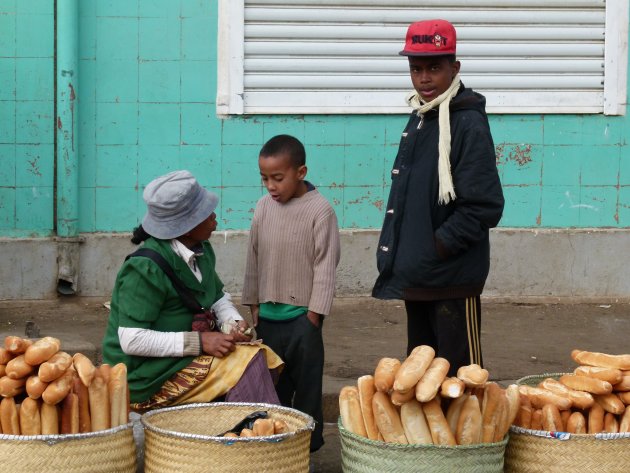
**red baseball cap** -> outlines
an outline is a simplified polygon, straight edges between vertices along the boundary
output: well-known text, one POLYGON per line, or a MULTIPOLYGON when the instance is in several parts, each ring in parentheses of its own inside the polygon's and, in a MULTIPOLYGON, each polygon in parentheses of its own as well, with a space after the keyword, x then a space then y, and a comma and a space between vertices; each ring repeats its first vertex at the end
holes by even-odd
POLYGON ((405 56, 423 56, 456 55, 456 32, 454 27, 449 21, 437 19, 413 22, 408 28, 406 38, 405 47, 399 54, 405 56))

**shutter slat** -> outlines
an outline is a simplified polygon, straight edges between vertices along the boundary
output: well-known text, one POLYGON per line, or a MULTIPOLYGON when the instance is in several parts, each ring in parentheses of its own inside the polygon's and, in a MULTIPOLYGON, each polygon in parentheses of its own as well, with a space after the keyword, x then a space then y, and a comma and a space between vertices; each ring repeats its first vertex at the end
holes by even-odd
MULTIPOLYGON (((289 39, 295 41, 302 39, 333 39, 338 40, 361 39, 366 41, 366 48, 372 42, 379 40, 398 40, 401 47, 406 33, 406 27, 364 26, 365 25, 341 26, 308 24, 274 25, 252 25, 246 24, 245 29, 246 42, 252 39, 289 39)), ((458 28, 458 43, 464 43, 468 41, 511 41, 515 40, 528 41, 575 41, 579 42, 597 40, 604 41, 604 25, 597 26, 563 27, 554 26, 542 27, 511 26, 507 25, 491 27, 469 27, 463 26, 458 28)))
MULTIPOLYGON (((295 113, 296 106, 304 113, 347 113, 347 107, 353 105, 354 112, 367 114, 380 113, 409 113, 410 109, 404 101, 404 95, 397 91, 370 91, 370 101, 365 100, 365 93, 346 91, 328 91, 324 94, 319 94, 317 103, 307 99, 308 93, 316 93, 317 89, 298 91, 253 91, 245 97, 245 105, 250 113, 276 113, 280 114, 295 113)), ((554 100, 554 113, 600 113, 604 94, 600 91, 581 91, 579 102, 573 97, 543 90, 527 91, 520 92, 518 98, 508 92, 478 89, 487 98, 487 112, 492 113, 514 113, 514 107, 518 107, 520 113, 539 113, 540 108, 554 100)))
MULTIPOLYGON (((410 81, 408 75, 341 75, 317 75, 313 74, 303 75, 296 74, 280 76, 273 74, 264 75, 260 74, 249 74, 244 78, 245 89, 284 89, 288 90, 303 89, 341 89, 348 90, 401 89, 410 88, 410 81)), ((577 90, 582 89, 603 89, 603 75, 540 75, 484 75, 466 74, 463 79, 467 86, 475 88, 486 88, 510 90, 545 89, 577 90)))
MULTIPOLYGON (((259 73, 273 73, 291 71, 295 73, 309 73, 321 75, 323 73, 353 73, 357 75, 376 72, 387 73, 398 73, 407 75, 409 70, 408 63, 403 58, 384 59, 339 57, 335 58, 302 59, 290 58, 261 58, 245 60, 245 68, 249 75, 259 73)), ((603 75, 604 62, 600 59, 590 59, 577 62, 570 59, 556 59, 524 61, 520 60, 492 59, 468 59, 463 66, 461 74, 484 73, 491 71, 497 73, 529 73, 533 69, 542 73, 578 73, 603 75)))
MULTIPOLYGON (((358 23, 388 24, 396 23, 406 26, 417 14, 417 8, 379 9, 353 9, 341 8, 323 9, 319 6, 311 8, 277 8, 273 9, 251 8, 246 10, 245 21, 251 23, 289 24, 296 23, 334 23, 349 24, 348 18, 353 19, 351 24, 358 23)), ((579 10, 563 8, 540 8, 533 10, 521 10, 503 8, 496 10, 470 9, 470 6, 460 9, 445 11, 443 3, 440 8, 423 10, 421 15, 418 19, 448 16, 449 21, 456 23, 473 24, 477 23, 488 24, 528 24, 541 21, 546 24, 564 25, 569 24, 601 24, 604 20, 605 14, 603 10, 579 10)))
MULTIPOLYGON (((446 4, 452 8, 469 8, 473 7, 482 8, 495 7, 495 8, 518 7, 526 6, 532 8, 558 7, 575 8, 603 8, 606 0, 451 0, 446 2, 442 0, 423 0, 421 4, 425 7, 439 6, 443 8, 446 4)), ((252 7, 260 5, 270 8, 290 7, 301 5, 308 7, 313 6, 314 2, 317 6, 335 7, 345 7, 349 6, 367 8, 383 7, 384 3, 391 8, 405 8, 418 5, 409 1, 384 0, 320 0, 316 2, 309 0, 297 0, 282 2, 275 0, 247 0, 248 5, 252 7)))
MULTIPOLYGON (((366 43, 342 42, 293 42, 250 41, 245 44, 245 57, 252 58, 258 56, 294 56, 299 55, 303 57, 334 56, 345 56, 352 57, 361 56, 378 57, 385 56, 400 59, 398 53, 402 48, 401 40, 393 42, 372 43, 367 48, 366 43)), ((603 58, 604 52, 604 43, 566 43, 558 42, 551 44, 545 44, 542 51, 539 43, 517 43, 501 42, 503 43, 483 44, 472 43, 466 44, 458 44, 458 56, 464 60, 474 56, 501 57, 568 57, 603 58)))

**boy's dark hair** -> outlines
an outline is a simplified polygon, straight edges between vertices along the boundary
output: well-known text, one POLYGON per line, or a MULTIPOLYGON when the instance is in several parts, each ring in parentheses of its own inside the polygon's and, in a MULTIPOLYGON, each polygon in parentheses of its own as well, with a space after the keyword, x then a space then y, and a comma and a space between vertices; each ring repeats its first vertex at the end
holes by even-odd
POLYGON ((298 139, 290 135, 283 134, 275 136, 267 141, 263 146, 259 154, 260 157, 263 158, 281 155, 287 155, 295 168, 305 165, 306 155, 304 146, 298 139))

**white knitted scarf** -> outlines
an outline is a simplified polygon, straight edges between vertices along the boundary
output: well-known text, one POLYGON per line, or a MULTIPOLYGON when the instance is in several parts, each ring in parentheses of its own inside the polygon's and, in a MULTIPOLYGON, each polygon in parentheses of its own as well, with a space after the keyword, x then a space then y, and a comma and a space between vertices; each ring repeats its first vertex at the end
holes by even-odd
POLYGON ((414 91, 409 94, 406 99, 408 104, 412 107, 415 113, 420 116, 439 105, 439 139, 438 148, 439 152, 438 167, 439 188, 438 203, 445 205, 456 198, 451 172, 450 159, 451 143, 450 120, 449 104, 452 98, 457 94, 460 84, 460 77, 458 73, 454 78, 449 88, 443 93, 430 102, 426 103, 422 100, 418 92, 414 91))

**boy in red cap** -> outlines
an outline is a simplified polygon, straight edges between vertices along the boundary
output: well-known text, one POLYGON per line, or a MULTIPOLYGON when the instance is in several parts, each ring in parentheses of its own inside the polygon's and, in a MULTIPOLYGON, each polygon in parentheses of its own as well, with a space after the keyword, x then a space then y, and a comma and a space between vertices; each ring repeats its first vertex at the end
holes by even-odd
POLYGON ((473 363, 482 364, 480 340, 480 298, 489 270, 489 229, 497 225, 502 215, 504 200, 496 166, 495 150, 485 110, 485 98, 462 85, 459 74, 460 62, 456 60, 456 31, 452 24, 444 20, 427 20, 411 24, 408 29, 404 48, 399 54, 407 57, 414 91, 406 98, 413 110, 404 130, 392 171, 392 185, 377 251, 378 278, 373 289, 373 296, 382 299, 404 299, 407 314, 408 354, 417 345, 431 345, 438 356, 446 358, 451 364, 449 376, 455 375, 458 367, 473 363))

